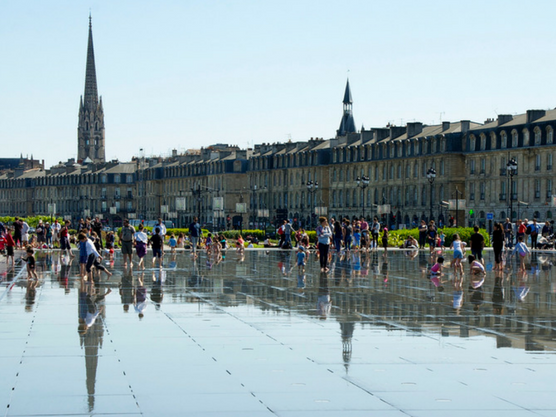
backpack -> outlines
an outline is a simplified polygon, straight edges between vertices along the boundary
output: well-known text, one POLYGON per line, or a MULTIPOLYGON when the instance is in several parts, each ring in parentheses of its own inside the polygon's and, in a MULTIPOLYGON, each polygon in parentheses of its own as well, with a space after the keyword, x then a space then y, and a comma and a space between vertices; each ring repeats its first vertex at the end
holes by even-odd
POLYGON ((531 225, 528 225, 525 233, 528 235, 530 235, 532 233, 532 229, 531 225))
POLYGON ((123 226, 121 232, 121 237, 122 241, 131 241, 133 236, 133 231, 131 227, 129 226, 123 226))

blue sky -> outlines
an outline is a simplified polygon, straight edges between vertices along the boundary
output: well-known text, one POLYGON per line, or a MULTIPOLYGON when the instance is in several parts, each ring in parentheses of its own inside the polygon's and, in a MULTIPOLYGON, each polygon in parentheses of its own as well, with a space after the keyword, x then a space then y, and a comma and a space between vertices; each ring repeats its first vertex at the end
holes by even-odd
POLYGON ((343 91, 348 76, 352 88, 354 117, 358 128, 382 127, 389 123, 403 125, 410 120, 430 123, 465 120, 480 122, 497 115, 522 113, 529 109, 555 108, 553 80, 556 1, 354 1, 305 0, 272 2, 260 0, 216 1, 51 1, 0 2, 0 139, 4 145, 1 157, 29 155, 46 160, 47 167, 77 155, 77 110, 84 86, 89 9, 92 14, 98 87, 105 109, 107 159, 129 160, 143 148, 148 155, 168 154, 174 148, 181 150, 224 143, 246 147, 265 142, 304 141, 312 137, 333 138, 341 120, 343 91))

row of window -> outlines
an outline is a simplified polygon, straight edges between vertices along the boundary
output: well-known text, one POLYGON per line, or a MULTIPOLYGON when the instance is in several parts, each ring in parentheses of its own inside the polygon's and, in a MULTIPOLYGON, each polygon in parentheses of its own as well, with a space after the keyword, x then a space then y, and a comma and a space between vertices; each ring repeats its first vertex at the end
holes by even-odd
MULTIPOLYGON (((478 165, 476 159, 469 158, 469 175, 479 174, 483 174, 487 173, 487 169, 486 158, 482 158, 478 159, 478 165), (476 166, 479 165, 479 168, 476 166)), ((538 172, 542 170, 542 159, 543 159, 541 154, 536 154, 534 162, 534 171, 538 172)), ((505 157, 500 157, 500 175, 505 176, 507 175, 507 162, 505 157)), ((545 168, 547 171, 551 171, 553 166, 553 153, 546 153, 546 163, 545 168)), ((513 158, 518 164, 518 167, 522 166, 517 156, 513 158)))
POLYGON ((495 132, 489 133, 490 141, 487 140, 487 134, 481 133, 478 138, 473 134, 469 135, 469 151, 479 151, 512 148, 525 147, 533 145, 537 146, 542 145, 553 144, 554 132, 551 126, 546 127, 543 136, 543 130, 538 126, 533 129, 533 143, 530 143, 530 134, 529 129, 525 128, 520 131, 513 129, 510 133, 510 141, 505 130, 500 131, 500 135, 498 137, 495 132))

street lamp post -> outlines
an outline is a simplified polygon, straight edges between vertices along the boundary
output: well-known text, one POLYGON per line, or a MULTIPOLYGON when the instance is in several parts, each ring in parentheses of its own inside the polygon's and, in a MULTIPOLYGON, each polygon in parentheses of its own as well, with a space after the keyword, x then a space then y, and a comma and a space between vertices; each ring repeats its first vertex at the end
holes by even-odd
POLYGON ((517 170, 518 166, 517 161, 513 158, 508 161, 506 168, 508 174, 510 178, 509 200, 510 204, 509 206, 510 212, 509 214, 510 222, 513 220, 513 202, 514 198, 513 191, 513 179, 514 175, 517 175, 517 170))
POLYGON ((430 216, 429 221, 432 220, 433 216, 433 187, 434 181, 436 177, 436 170, 432 167, 428 170, 426 175, 430 185, 430 216))
POLYGON ((363 218, 365 218, 365 190, 369 185, 369 177, 367 176, 363 176, 361 177, 357 177, 356 180, 357 187, 361 188, 363 190, 362 197, 362 208, 363 218))
POLYGON ((251 207, 252 219, 253 227, 251 228, 255 229, 256 217, 256 197, 257 185, 253 185, 251 188, 252 194, 252 203, 251 207))
MULTIPOLYGON (((314 210, 313 208, 314 204, 313 203, 314 199, 313 195, 318 189, 318 182, 310 180, 311 181, 308 181, 306 185, 309 193, 311 202, 309 206, 311 211, 310 215, 310 219, 312 219, 314 210)), ((312 221, 310 221, 310 225, 312 225, 312 221)))

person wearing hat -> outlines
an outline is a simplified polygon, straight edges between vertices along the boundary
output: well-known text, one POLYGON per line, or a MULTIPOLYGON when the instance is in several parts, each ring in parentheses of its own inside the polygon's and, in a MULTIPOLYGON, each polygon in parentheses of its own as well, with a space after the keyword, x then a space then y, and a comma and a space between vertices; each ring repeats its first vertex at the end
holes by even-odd
POLYGON ((46 245, 49 247, 47 248, 52 248, 52 229, 48 221, 47 223, 46 221, 44 229, 45 239, 46 245))
POLYGON ((40 248, 46 241, 45 237, 45 233, 44 226, 42 220, 39 220, 38 224, 35 231, 36 231, 38 247, 40 248))

